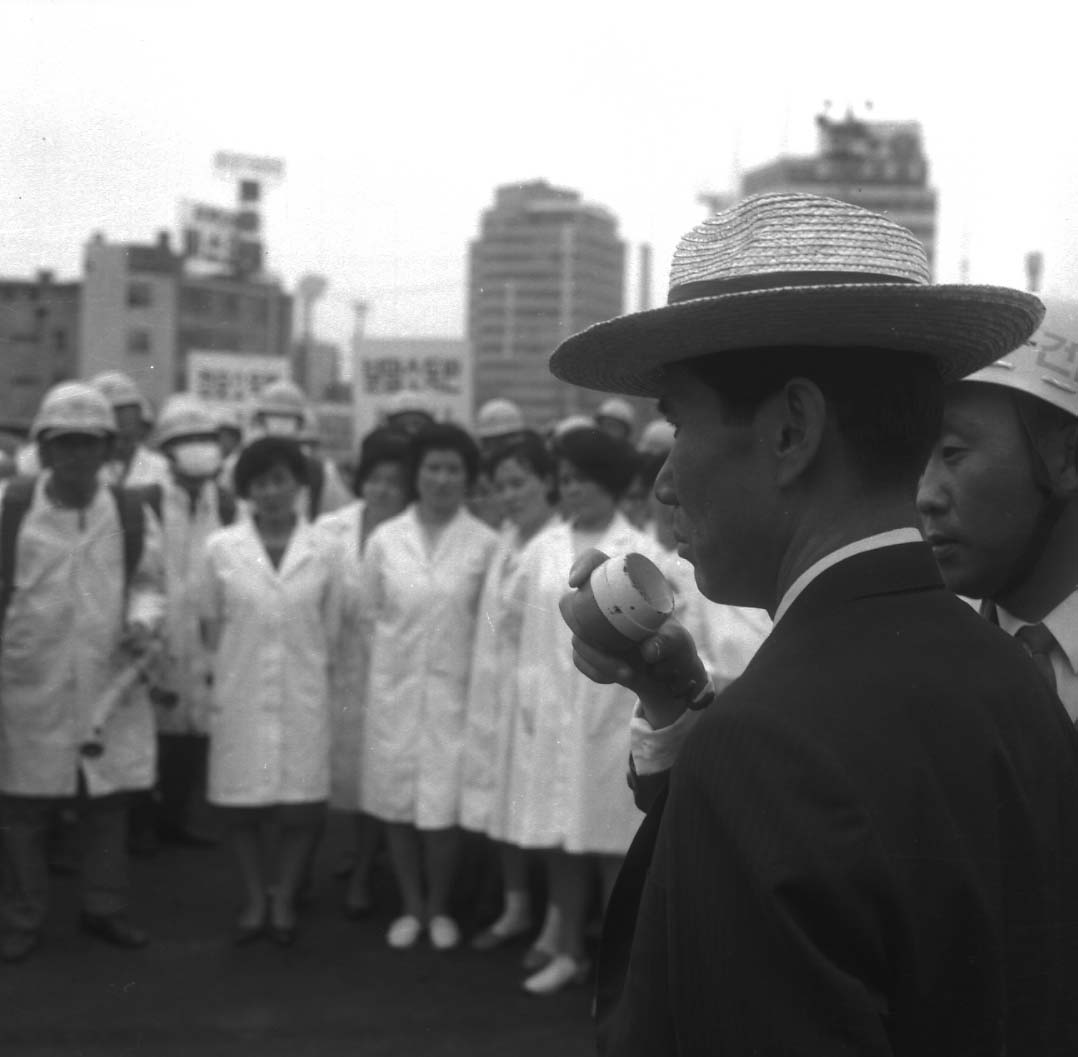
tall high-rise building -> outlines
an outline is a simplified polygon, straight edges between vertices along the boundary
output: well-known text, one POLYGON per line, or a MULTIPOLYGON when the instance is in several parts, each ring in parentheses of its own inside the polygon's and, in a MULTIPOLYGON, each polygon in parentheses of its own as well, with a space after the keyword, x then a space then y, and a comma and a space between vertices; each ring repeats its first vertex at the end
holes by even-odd
POLYGON ((546 366, 550 354, 563 338, 593 323, 619 315, 624 309, 624 244, 619 237, 616 218, 605 208, 581 201, 580 193, 539 180, 497 188, 493 205, 482 213, 479 236, 470 244, 468 336, 472 349, 476 406, 496 396, 511 399, 521 407, 529 425, 539 428, 571 412, 589 410, 598 401, 596 395, 553 379, 546 366))
POLYGON ((928 183, 928 164, 924 153, 920 123, 912 121, 890 122, 860 119, 850 112, 838 121, 823 113, 817 117, 818 145, 816 154, 808 156, 783 156, 742 174, 741 195, 783 191, 802 191, 823 195, 859 205, 885 215, 913 231, 925 246, 930 267, 934 267, 936 235, 937 193, 928 183))

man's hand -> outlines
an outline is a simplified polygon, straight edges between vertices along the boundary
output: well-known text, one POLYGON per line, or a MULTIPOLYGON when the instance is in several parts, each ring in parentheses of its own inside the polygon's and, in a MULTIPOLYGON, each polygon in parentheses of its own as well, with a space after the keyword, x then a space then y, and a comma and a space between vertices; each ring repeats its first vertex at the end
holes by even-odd
MULTIPOLYGON (((572 613, 572 590, 560 600, 560 612, 573 634, 574 665, 588 678, 600 684, 618 683, 636 693, 651 726, 656 729, 670 725, 689 707, 698 708, 711 702, 710 679, 697 653, 690 633, 671 616, 657 631, 639 644, 636 650, 618 655, 608 653, 586 642, 580 635, 581 629, 572 613)), ((579 557, 570 571, 569 585, 575 589, 586 583, 594 569, 609 557, 599 550, 589 550, 579 557)))

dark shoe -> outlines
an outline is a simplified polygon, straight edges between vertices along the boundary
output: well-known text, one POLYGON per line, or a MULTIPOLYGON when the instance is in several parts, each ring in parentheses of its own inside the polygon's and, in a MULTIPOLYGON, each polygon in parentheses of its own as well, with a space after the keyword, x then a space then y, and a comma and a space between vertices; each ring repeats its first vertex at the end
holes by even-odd
POLYGON ((287 926, 271 925, 269 931, 270 938, 278 945, 284 947, 290 946, 295 942, 297 931, 295 925, 287 926))
POLYGON ((0 940, 0 961, 11 964, 21 963, 29 957, 37 947, 39 943, 39 936, 37 932, 19 931, 13 931, 5 934, 0 940))
POLYGON ((156 834, 152 829, 142 828, 129 834, 127 845, 128 852, 134 857, 146 859, 155 857, 160 849, 160 843, 156 834))
POLYGON ((145 947, 149 941, 148 933, 131 923, 124 914, 108 915, 93 915, 83 911, 80 921, 81 930, 89 935, 119 948, 134 949, 145 947))
POLYGON ((375 907, 371 901, 362 902, 346 902, 344 905, 344 912, 346 917, 351 920, 366 920, 373 916, 375 907))

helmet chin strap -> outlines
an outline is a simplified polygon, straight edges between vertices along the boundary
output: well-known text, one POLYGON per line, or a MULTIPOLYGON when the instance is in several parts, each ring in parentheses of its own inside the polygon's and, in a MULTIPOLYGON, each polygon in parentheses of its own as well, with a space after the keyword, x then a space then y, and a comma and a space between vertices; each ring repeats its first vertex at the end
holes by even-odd
POLYGON ((1005 596, 1018 589, 1029 577, 1040 560, 1056 525, 1067 507, 1067 500, 1060 496, 1055 489, 1051 472, 1042 453, 1022 401, 1011 398, 1024 434, 1030 458, 1035 484, 1041 496, 1041 503, 1032 531, 1020 557, 1004 584, 995 592, 996 596, 1005 596))

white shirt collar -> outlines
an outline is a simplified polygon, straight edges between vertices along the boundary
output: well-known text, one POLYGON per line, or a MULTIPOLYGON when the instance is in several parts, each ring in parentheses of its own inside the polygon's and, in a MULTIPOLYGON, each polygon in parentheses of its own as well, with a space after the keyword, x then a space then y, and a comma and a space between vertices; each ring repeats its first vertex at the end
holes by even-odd
POLYGON ((922 535, 915 529, 908 527, 888 531, 857 540, 834 551, 814 563, 799 576, 787 590, 781 599, 773 619, 774 625, 778 623, 794 602, 809 584, 829 568, 848 558, 874 550, 902 544, 922 542, 922 535))
MULTIPOLYGON (((1078 675, 1078 591, 1074 591, 1040 621, 1052 634, 1074 673, 1078 675)), ((1019 628, 1030 623, 1015 616, 997 605, 996 610, 999 627, 1012 637, 1019 628)))

